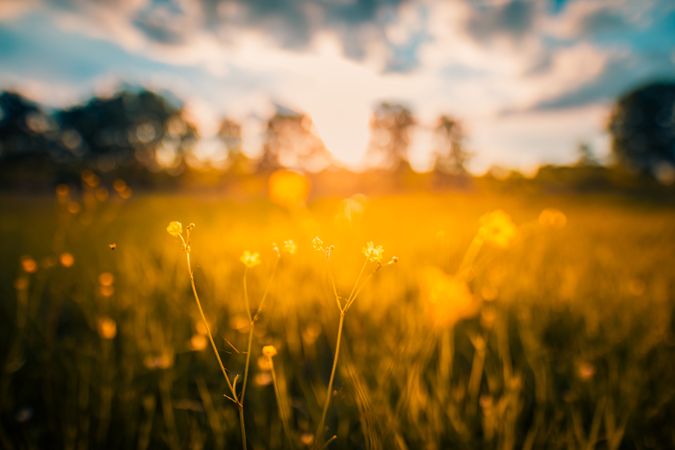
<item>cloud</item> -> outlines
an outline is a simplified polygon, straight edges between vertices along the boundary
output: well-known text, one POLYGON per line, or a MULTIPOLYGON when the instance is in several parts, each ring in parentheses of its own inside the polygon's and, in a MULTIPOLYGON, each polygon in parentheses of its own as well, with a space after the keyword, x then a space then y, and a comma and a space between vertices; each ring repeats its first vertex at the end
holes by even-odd
POLYGON ((39 0, 6 0, 1 2, 0 3, 0 21, 9 21, 25 14, 37 6, 39 0))
POLYGON ((639 85, 659 78, 670 79, 675 79, 675 62, 668 59, 651 59, 625 55, 614 58, 610 61, 598 76, 594 77, 581 85, 572 89, 566 90, 554 96, 542 99, 527 110, 531 112, 570 109, 600 103, 608 103, 626 91, 639 85))
POLYGON ((480 2, 470 2, 472 12, 465 25, 468 32, 476 41, 487 42, 496 36, 509 38, 516 41, 529 34, 533 27, 537 18, 538 2, 533 2, 518 0, 510 0, 500 4, 480 2))
MULTIPOLYGON (((412 64, 408 61, 401 65, 401 55, 414 58, 416 52, 402 52, 400 46, 415 46, 410 42, 396 42, 390 47, 388 29, 397 22, 405 5, 412 3, 406 0, 326 1, 301 0, 292 2, 261 0, 112 0, 105 2, 87 2, 83 0, 60 0, 53 2, 44 1, 46 10, 67 17, 73 26, 102 37, 107 35, 133 48, 162 49, 167 56, 174 50, 183 53, 182 48, 194 46, 196 42, 211 41, 223 50, 240 40, 242 35, 256 34, 264 37, 269 46, 298 51, 306 50, 312 47, 318 35, 328 32, 338 36, 344 55, 359 62, 375 56, 385 48, 389 54, 380 68, 384 70, 407 70, 412 64)), ((411 35, 411 40, 420 38, 411 35)))

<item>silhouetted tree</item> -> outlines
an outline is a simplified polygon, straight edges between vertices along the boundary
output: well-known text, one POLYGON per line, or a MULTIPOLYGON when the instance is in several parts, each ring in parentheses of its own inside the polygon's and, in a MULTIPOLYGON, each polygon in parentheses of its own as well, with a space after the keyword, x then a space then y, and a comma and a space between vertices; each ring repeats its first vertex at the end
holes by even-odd
POLYGON ((232 172, 239 173, 246 172, 250 164, 249 158, 242 152, 242 127, 237 121, 226 117, 221 120, 220 126, 218 132, 218 137, 223 143, 227 152, 228 158, 228 169, 232 172))
POLYGON ((42 108, 15 92, 2 92, 0 96, 0 188, 43 189, 50 187, 53 180, 57 178, 62 171, 65 162, 72 164, 76 162, 75 155, 65 151, 59 143, 58 128, 50 115, 45 112, 42 108))
POLYGON ((576 164, 576 165, 581 167, 598 166, 599 162, 590 144, 586 142, 580 142, 577 147, 578 158, 576 164))
POLYGON ((446 115, 442 115, 438 119, 434 130, 436 147, 434 153, 434 170, 436 174, 443 178, 460 178, 465 177, 467 172, 465 167, 470 155, 466 150, 464 145, 465 137, 464 131, 462 125, 456 118, 446 115))
POLYGON ((261 172, 270 171, 282 167, 305 170, 318 170, 327 166, 332 162, 332 157, 316 132, 312 120, 308 115, 280 107, 275 114, 268 120, 266 129, 262 155, 258 167, 261 172))
POLYGON ((95 97, 85 104, 57 113, 57 119, 63 132, 63 141, 70 144, 73 150, 81 153, 86 161, 95 163, 99 169, 108 170, 118 167, 139 166, 150 169, 173 168, 183 163, 184 153, 190 148, 197 136, 197 131, 194 125, 186 120, 181 106, 174 104, 159 94, 143 89, 137 90, 124 90, 108 98, 95 97))
POLYGON ((656 175, 664 169, 671 171, 675 164, 675 82, 661 82, 651 84, 631 91, 619 98, 611 114, 609 122, 609 130, 612 136, 612 150, 618 161, 627 166, 649 174, 656 175))
POLYGON ((21 158, 31 155, 39 155, 51 157, 49 152, 53 150, 57 128, 52 118, 43 111, 39 106, 15 92, 3 92, 0 96, 0 160, 21 158))
POLYGON ((221 120, 218 132, 218 136, 222 141, 228 152, 235 152, 241 150, 242 136, 242 129, 240 124, 234 120, 226 117, 221 120))
POLYGON ((408 159, 408 152, 410 144, 412 127, 416 124, 412 111, 406 106, 394 103, 382 102, 376 106, 370 121, 371 138, 368 149, 367 158, 369 164, 385 167, 389 169, 398 170, 409 166, 408 159))

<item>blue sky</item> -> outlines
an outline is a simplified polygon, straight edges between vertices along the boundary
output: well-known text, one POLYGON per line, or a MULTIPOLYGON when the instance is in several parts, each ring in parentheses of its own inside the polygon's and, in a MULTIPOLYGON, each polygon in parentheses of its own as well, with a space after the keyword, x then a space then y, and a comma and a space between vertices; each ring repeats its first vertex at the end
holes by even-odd
POLYGON ((573 161, 576 147, 580 141, 589 141, 601 156, 609 151, 604 125, 613 99, 627 89, 654 79, 675 79, 675 3, 667 1, 589 0, 512 1, 508 0, 443 1, 423 0, 298 0, 294 1, 238 0, 6 0, 0 3, 0 88, 17 89, 46 105, 59 106, 85 100, 89 95, 111 93, 122 83, 143 84, 181 97, 208 143, 221 116, 228 115, 245 122, 245 147, 252 155, 259 150, 262 119, 280 104, 309 113, 329 149, 344 163, 358 167, 368 142, 368 118, 374 104, 381 99, 407 103, 419 117, 411 158, 419 169, 428 164, 432 142, 430 129, 437 114, 449 113, 462 118, 470 134, 469 148, 475 153, 473 168, 480 171, 494 164, 529 169, 541 163, 573 161))

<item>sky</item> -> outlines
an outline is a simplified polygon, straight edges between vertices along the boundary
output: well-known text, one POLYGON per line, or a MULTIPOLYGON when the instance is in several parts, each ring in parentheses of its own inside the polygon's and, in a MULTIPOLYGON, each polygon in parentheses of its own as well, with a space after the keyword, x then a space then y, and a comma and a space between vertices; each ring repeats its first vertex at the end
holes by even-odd
POLYGON ((311 115, 318 133, 339 161, 356 169, 362 163, 369 139, 368 123, 373 107, 381 100, 407 104, 419 118, 410 155, 415 168, 429 167, 433 145, 431 129, 438 114, 453 114, 463 122, 468 134, 467 148, 474 154, 470 168, 479 172, 498 165, 527 171, 543 163, 567 163, 576 160, 578 143, 587 141, 602 159, 609 156, 609 139, 604 128, 613 100, 627 90, 653 80, 675 79, 675 2, 667 0, 475 0, 471 1, 393 0, 0 0, 0 89, 14 89, 53 108, 84 101, 92 95, 109 95, 122 84, 143 85, 181 98, 204 138, 203 153, 207 156, 220 119, 226 115, 244 123, 244 149, 253 155, 260 149, 262 120, 281 106, 311 115))

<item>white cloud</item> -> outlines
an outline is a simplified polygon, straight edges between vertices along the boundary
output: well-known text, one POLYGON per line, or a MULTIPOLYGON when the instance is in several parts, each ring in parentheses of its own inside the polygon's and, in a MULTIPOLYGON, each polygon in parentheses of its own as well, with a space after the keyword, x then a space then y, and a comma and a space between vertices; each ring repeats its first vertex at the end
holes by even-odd
POLYGON ((0 21, 10 21, 25 14, 37 6, 39 0, 4 0, 0 2, 0 21))

